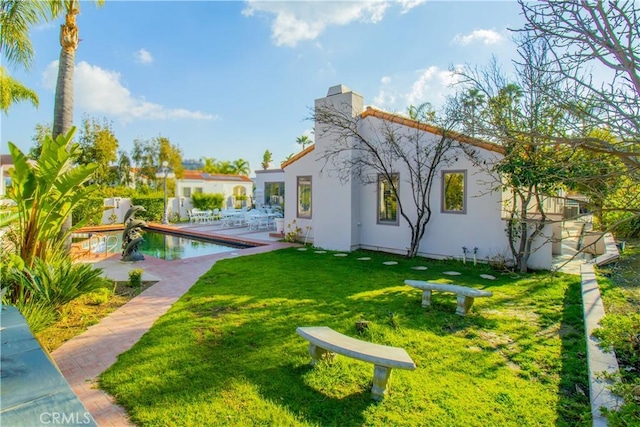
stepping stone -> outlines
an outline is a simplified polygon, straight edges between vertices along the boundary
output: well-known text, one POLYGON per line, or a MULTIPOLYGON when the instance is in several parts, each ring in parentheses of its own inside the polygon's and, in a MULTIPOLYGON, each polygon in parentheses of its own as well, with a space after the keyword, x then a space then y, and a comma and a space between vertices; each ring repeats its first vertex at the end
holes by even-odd
POLYGON ((417 270, 422 271, 429 269, 425 266, 416 266, 412 267, 413 270, 417 270))
POLYGON ((357 258, 357 260, 362 261, 367 261, 372 259, 369 257, 359 257, 361 258, 357 258))
POLYGON ((318 254, 322 254, 326 253, 326 251, 318 250, 319 251, 314 251, 314 253, 318 254))
POLYGON ((387 261, 382 263, 385 265, 396 265, 399 263, 395 261, 387 261))
POLYGON ((307 251, 307 248, 299 248, 296 250, 301 251, 307 251))
POLYGON ((441 274, 453 276, 461 275, 461 273, 460 272, 452 271, 446 271, 441 274))
POLYGON ((344 257, 348 256, 348 254, 342 253, 338 253, 333 255, 336 257, 344 257))
POLYGON ((496 277, 493 276, 488 274, 481 274, 480 277, 484 279, 492 280, 496 280, 496 277))

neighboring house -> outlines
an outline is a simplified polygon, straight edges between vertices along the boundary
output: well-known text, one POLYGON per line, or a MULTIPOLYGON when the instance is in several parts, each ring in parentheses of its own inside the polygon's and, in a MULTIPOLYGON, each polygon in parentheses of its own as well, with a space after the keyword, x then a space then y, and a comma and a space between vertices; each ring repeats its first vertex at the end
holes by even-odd
POLYGON ((249 177, 241 175, 232 175, 210 174, 200 171, 185 170, 182 179, 176 179, 176 197, 190 198, 194 193, 204 193, 208 194, 219 193, 225 196, 225 207, 233 207, 239 205, 249 204, 253 188, 253 182, 249 177))
POLYGON ((284 207, 285 193, 285 175, 283 169, 269 169, 265 170, 256 170, 254 201, 256 207, 267 206, 276 207, 274 206, 284 207))
POLYGON ((11 186, 11 179, 9 175, 9 170, 13 168, 13 161, 11 155, 6 154, 2 154, 0 157, 0 199, 5 198, 7 193, 7 189, 11 186))
MULTIPOLYGON (((395 198, 391 201, 382 181, 375 185, 364 185, 355 177, 343 182, 326 170, 321 171, 323 164, 322 153, 336 143, 336 137, 329 132, 319 132, 316 123, 315 144, 307 148, 282 165, 285 184, 285 232, 298 228, 315 246, 331 250, 349 251, 360 248, 401 254, 405 254, 410 241, 410 231, 407 223, 394 208, 395 198)), ((430 199, 432 216, 419 247, 419 255, 438 259, 462 257, 464 246, 472 253, 477 247, 477 258, 482 261, 502 256, 511 258, 502 215, 502 195, 500 191, 492 191, 496 181, 489 173, 465 156, 461 155, 437 172, 430 199), (460 205, 447 206, 443 182, 458 182, 460 205)), ((399 115, 389 113, 370 107, 364 109, 363 98, 342 85, 330 88, 327 97, 316 100, 316 107, 329 103, 361 118, 359 132, 366 138, 375 138, 383 124, 393 126, 398 132, 423 131, 425 141, 438 139, 439 129, 399 115)), ((503 148, 497 145, 460 135, 459 143, 472 145, 479 163, 490 164, 502 156, 503 148)), ((551 268, 552 246, 545 238, 535 244, 542 247, 529 259, 530 268, 551 268)), ((398 172, 400 195, 405 207, 414 206, 410 200, 412 193, 406 171, 400 166, 398 172)), ((544 229, 550 239, 552 231, 550 225, 544 229)))

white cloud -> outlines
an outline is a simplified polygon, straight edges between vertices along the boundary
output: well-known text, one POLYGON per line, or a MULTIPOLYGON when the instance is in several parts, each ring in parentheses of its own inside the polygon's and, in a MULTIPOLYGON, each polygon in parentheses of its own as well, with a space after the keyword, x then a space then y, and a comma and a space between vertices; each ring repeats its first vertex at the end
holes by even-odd
MULTIPOLYGON (((214 115, 197 111, 192 111, 182 108, 170 108, 154 103, 146 101, 143 97, 136 97, 120 82, 120 76, 118 72, 106 70, 83 61, 75 67, 74 82, 74 100, 79 109, 89 112, 114 116, 126 121, 133 119, 182 119, 213 120, 218 118, 214 115)), ((43 86, 54 91, 57 77, 58 61, 54 61, 47 66, 42 75, 43 86)))
POLYGON ((151 53, 142 47, 141 49, 134 53, 137 62, 144 64, 148 64, 153 63, 154 59, 151 53))
POLYGON ((328 26, 343 26, 355 21, 377 23, 383 18, 389 3, 381 0, 375 0, 352 2, 315 2, 305 1, 277 2, 248 0, 242 14, 249 17, 259 13, 275 16, 272 26, 272 38, 276 46, 287 46, 294 47, 300 42, 306 40, 315 40, 328 26))
POLYGON ((402 9, 401 14, 404 14, 408 12, 413 8, 418 6, 426 2, 426 0, 399 0, 400 5, 401 3, 402 9))
POLYGON ((396 101, 396 97, 394 93, 384 89, 380 89, 377 95, 373 98, 373 102, 375 106, 382 108, 386 108, 394 105, 396 101))
MULTIPOLYGON (((436 66, 431 66, 425 70, 421 70, 420 76, 413 84, 410 92, 405 96, 409 105, 418 105, 427 101, 435 103, 436 98, 442 98, 446 92, 448 92, 451 86, 459 81, 460 77, 453 72, 448 70, 443 70, 436 66)), ((460 66, 456 66, 458 69, 460 66)))
POLYGON ((459 34, 454 37, 451 43, 458 44, 465 46, 473 42, 479 41, 486 45, 496 44, 504 40, 504 36, 494 30, 477 29, 468 34, 464 35, 459 34))
POLYGON ((396 96, 393 90, 388 87, 391 82, 391 77, 387 76, 383 76, 380 81, 380 84, 385 87, 381 87, 378 93, 373 99, 374 105, 383 108, 392 107, 396 100, 396 96))

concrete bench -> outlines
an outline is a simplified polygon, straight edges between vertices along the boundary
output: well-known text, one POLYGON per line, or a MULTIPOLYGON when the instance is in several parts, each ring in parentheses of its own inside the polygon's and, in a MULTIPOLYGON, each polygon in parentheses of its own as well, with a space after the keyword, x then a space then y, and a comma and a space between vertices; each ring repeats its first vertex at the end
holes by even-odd
POLYGON ((297 332, 300 336, 309 341, 309 352, 312 358, 311 365, 316 365, 322 359, 332 361, 336 353, 374 364, 374 371, 372 391, 372 398, 379 401, 383 399, 388 390, 388 382, 391 376, 391 368, 414 370, 416 365, 404 349, 372 343, 349 337, 335 331, 328 327, 322 326, 318 327, 298 327, 297 332))
POLYGON ((448 292, 457 294, 457 305, 456 314, 463 316, 465 316, 471 308, 476 297, 491 297, 493 292, 487 291, 479 290, 463 286, 450 284, 444 284, 413 280, 405 280, 404 283, 409 286, 423 290, 422 302, 422 306, 427 308, 431 303, 431 295, 432 291, 448 292))

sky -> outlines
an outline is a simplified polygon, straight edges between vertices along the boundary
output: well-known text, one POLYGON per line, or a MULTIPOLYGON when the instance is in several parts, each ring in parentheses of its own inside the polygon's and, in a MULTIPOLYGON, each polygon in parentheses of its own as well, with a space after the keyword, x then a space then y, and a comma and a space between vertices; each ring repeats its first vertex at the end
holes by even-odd
MULTIPOLYGON (((507 70, 517 51, 510 29, 521 28, 524 22, 516 2, 399 0, 395 1, 121 1, 107 0, 102 8, 83 0, 77 20, 81 42, 76 53, 74 124, 79 125, 84 116, 110 121, 121 150, 130 153, 134 140, 165 136, 182 150, 184 160, 211 157, 221 161, 242 158, 249 161, 252 171, 259 169, 265 149, 274 153, 271 169, 300 148, 295 139, 304 134, 313 139, 313 122, 309 119, 315 99, 325 97, 329 87, 342 84, 363 96, 365 103, 391 112, 405 113, 408 106, 429 102, 438 107, 455 88, 456 77, 449 71, 452 67, 485 66, 494 55, 507 70)), ((37 109, 29 103, 17 104, 0 117, 0 153, 8 153, 8 140, 26 152, 32 146, 35 124, 52 122, 57 63, 60 51, 59 36, 60 20, 37 26, 29 33, 36 53, 30 71, 9 67, 10 74, 37 92, 41 102, 37 109)))

